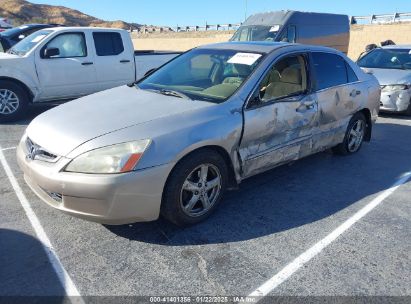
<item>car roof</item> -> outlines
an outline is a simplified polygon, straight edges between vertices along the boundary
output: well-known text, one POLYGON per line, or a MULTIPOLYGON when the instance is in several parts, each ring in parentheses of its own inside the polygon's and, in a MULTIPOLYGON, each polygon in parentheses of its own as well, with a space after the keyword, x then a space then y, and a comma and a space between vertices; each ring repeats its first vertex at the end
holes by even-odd
POLYGON ((57 27, 53 27, 48 29, 50 30, 57 31, 67 31, 84 30, 82 31, 90 30, 94 30, 101 31, 99 30, 110 31, 125 31, 125 30, 117 28, 112 28, 94 27, 77 27, 71 26, 73 27, 65 26, 63 27, 61 26, 57 27))
POLYGON ((384 46, 381 48, 386 49, 411 49, 411 44, 404 44, 402 45, 390 45, 384 46))
POLYGON ((336 53, 341 53, 334 49, 326 47, 310 45, 306 45, 295 43, 280 42, 260 41, 248 41, 246 42, 227 42, 212 44, 204 45, 197 48, 202 49, 219 49, 232 50, 242 52, 252 52, 263 53, 267 54, 284 47, 292 48, 296 50, 303 50, 318 51, 336 53))
POLYGON ((64 25, 54 24, 25 24, 15 27, 18 28, 22 30, 24 30, 28 28, 41 27, 53 27, 62 26, 64 25))

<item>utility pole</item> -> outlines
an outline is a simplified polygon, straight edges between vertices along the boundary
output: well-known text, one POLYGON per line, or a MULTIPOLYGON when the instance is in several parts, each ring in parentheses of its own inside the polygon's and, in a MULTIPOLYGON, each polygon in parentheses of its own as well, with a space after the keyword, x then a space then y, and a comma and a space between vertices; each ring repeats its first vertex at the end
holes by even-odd
POLYGON ((247 14, 248 6, 248 0, 245 0, 245 13, 244 22, 247 18, 247 14))

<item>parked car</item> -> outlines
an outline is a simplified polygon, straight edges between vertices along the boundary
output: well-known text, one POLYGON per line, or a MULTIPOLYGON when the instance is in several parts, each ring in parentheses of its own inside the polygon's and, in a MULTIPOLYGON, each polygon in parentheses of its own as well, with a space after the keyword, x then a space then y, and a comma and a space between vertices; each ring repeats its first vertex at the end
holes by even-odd
POLYGON ((135 52, 129 33, 125 30, 113 29, 66 27, 57 27, 38 31, 30 35, 14 46, 6 53, 0 53, 0 94, 2 98, 0 104, 0 122, 11 121, 21 118, 25 113, 28 105, 39 103, 65 101, 121 85, 132 83, 143 76, 146 72, 163 64, 179 54, 175 52, 164 52, 142 51, 135 52))
POLYGON ((374 49, 362 57, 358 61, 358 65, 366 69, 376 77, 380 83, 382 91, 381 98, 381 111, 403 113, 411 116, 411 45, 390 45, 374 49))
POLYGON ((359 151, 364 141, 370 141, 373 123, 378 115, 380 92, 378 81, 371 75, 365 73, 343 54, 330 48, 280 43, 248 42, 208 45, 194 49, 174 59, 132 87, 124 86, 78 99, 45 112, 32 121, 18 146, 17 155, 27 183, 39 197, 51 206, 62 211, 88 220, 110 224, 118 224, 155 220, 161 215, 180 226, 201 222, 214 211, 227 188, 234 188, 244 179, 283 164, 329 148, 340 154, 351 154, 359 151))
POLYGON ((347 54, 348 50, 350 34, 350 24, 349 17, 345 15, 292 11, 279 11, 263 13, 259 13, 251 16, 245 21, 232 37, 230 41, 283 41, 293 43, 328 46, 347 54))
POLYGON ((53 24, 28 24, 6 30, 0 34, 0 52, 5 52, 7 51, 16 44, 28 36, 37 31, 42 29, 55 27, 63 25, 53 24))

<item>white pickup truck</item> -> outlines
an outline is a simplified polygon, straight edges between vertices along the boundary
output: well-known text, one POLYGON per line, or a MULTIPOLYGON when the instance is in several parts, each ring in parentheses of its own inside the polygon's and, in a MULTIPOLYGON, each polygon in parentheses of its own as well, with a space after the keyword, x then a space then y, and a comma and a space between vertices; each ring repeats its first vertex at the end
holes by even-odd
POLYGON ((0 53, 0 122, 12 121, 22 117, 30 103, 62 102, 114 87, 132 83, 141 78, 149 71, 162 65, 178 55, 178 52, 135 51, 129 34, 126 30, 111 29, 71 27, 47 28, 46 29, 35 32, 10 49, 8 53, 0 53))

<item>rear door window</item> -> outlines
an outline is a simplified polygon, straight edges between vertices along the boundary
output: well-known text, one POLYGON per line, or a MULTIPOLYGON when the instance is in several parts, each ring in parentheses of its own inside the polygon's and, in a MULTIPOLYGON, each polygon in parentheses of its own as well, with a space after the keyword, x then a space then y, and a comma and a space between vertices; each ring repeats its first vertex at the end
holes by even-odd
POLYGON ((115 56, 123 53, 124 49, 122 38, 120 33, 112 32, 94 32, 93 37, 97 56, 115 56))
POLYGON ((342 57, 335 54, 318 52, 313 52, 312 55, 314 68, 316 79, 315 86, 316 90, 320 90, 348 83, 348 78, 346 65, 345 61, 342 57))
POLYGON ((349 83, 356 82, 358 81, 358 77, 357 76, 353 70, 347 62, 346 64, 347 73, 348 81, 349 83))

